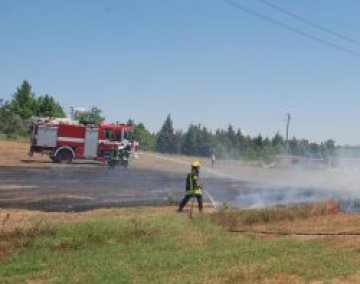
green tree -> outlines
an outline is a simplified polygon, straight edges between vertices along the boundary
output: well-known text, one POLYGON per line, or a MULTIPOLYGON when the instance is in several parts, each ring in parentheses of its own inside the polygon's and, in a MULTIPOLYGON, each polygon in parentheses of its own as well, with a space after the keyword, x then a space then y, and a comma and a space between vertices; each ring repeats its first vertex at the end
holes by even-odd
POLYGON ((252 147, 248 147, 246 150, 245 154, 245 158, 248 160, 253 160, 257 159, 257 151, 252 147))
POLYGON ((261 148, 263 147, 263 139, 261 134, 259 134, 255 139, 254 137, 253 141, 256 147, 261 148))
POLYGON ((205 127, 201 127, 201 125, 195 125, 191 124, 187 131, 184 135, 184 137, 181 149, 181 153, 188 155, 205 156, 209 156, 212 151, 213 146, 212 145, 212 139, 211 135, 205 127))
POLYGON ((4 102, 0 107, 0 133, 5 133, 6 125, 7 112, 9 112, 10 107, 8 102, 4 102))
POLYGON ((223 144, 219 143, 216 143, 216 144, 214 148, 214 154, 215 154, 217 158, 224 158, 226 151, 226 150, 223 144))
POLYGON ((274 161, 275 159, 275 151, 273 147, 269 145, 265 146, 264 146, 261 151, 261 156, 262 160, 266 163, 270 163, 274 161))
POLYGON ((23 119, 28 119, 32 116, 36 115, 37 106, 37 102, 34 94, 31 89, 32 88, 30 84, 25 80, 24 80, 21 86, 17 88, 17 90, 13 96, 12 101, 11 99, 10 106, 11 112, 18 115, 23 119))
POLYGON ((294 137, 288 142, 289 144, 289 153, 292 155, 299 156, 303 154, 303 153, 300 141, 294 137))
POLYGON ((161 153, 175 153, 176 151, 175 135, 174 133, 173 122, 171 118, 170 114, 169 114, 166 119, 162 126, 161 130, 158 132, 156 144, 156 150, 161 153))
POLYGON ((248 144, 248 137, 245 137, 242 132, 241 129, 238 129, 236 133, 236 146, 240 156, 244 156, 246 148, 248 144))
POLYGON ((284 138, 281 136, 279 132, 278 131, 272 139, 271 142, 272 142, 272 146, 276 146, 279 145, 284 146, 285 142, 284 143, 284 138))
POLYGON ((12 111, 9 103, 5 103, 0 109, 0 132, 4 133, 9 138, 15 138, 21 136, 25 136, 27 133, 27 128, 21 116, 12 111))
POLYGON ((218 149, 215 151, 220 151, 221 148, 221 154, 219 153, 217 153, 218 156, 225 157, 227 153, 231 152, 232 148, 232 144, 229 138, 228 132, 221 129, 217 129, 215 133, 215 149, 218 149), (221 144, 220 148, 216 146, 219 144, 221 144))
POLYGON ((280 134, 278 131, 272 139, 271 138, 271 142, 274 152, 274 154, 280 154, 285 152, 285 143, 284 139, 280 134))
POLYGON ((331 139, 330 139, 326 141, 325 140, 324 144, 327 150, 330 157, 335 157, 336 155, 335 145, 335 141, 331 139))
POLYGON ((319 156, 324 159, 327 160, 334 158, 335 158, 335 141, 331 139, 320 144, 319 149, 319 156))
POLYGON ((182 131, 180 130, 176 130, 174 134, 174 153, 180 154, 181 152, 183 140, 184 135, 182 131))
POLYGON ((320 146, 318 144, 314 143, 310 143, 308 147, 308 152, 310 157, 315 158, 321 158, 320 151, 320 146))
POLYGON ((37 99, 37 103, 36 114, 39 117, 65 117, 65 113, 64 113, 63 109, 59 103, 55 101, 53 97, 47 94, 43 97, 41 96, 37 99))
POLYGON ((133 120, 131 125, 134 129, 134 139, 135 139, 139 142, 140 148, 141 150, 148 151, 154 151, 155 149, 155 143, 156 143, 155 139, 155 135, 151 133, 150 132, 144 125, 143 123, 135 124, 133 120))
POLYGON ((197 127, 193 125, 190 125, 187 131, 184 135, 184 140, 182 144, 182 147, 181 152, 186 155, 196 155, 197 150, 198 146, 197 129, 197 127))
POLYGON ((126 125, 131 127, 134 126, 135 123, 133 119, 129 118, 126 124, 126 125))
POLYGON ((75 119, 83 122, 87 122, 91 123, 98 124, 102 123, 105 119, 102 115, 102 110, 99 108, 95 106, 93 106, 90 111, 86 111, 82 112, 78 111, 75 112, 75 119))
POLYGON ((230 143, 232 147, 236 146, 237 142, 236 139, 236 135, 235 131, 230 123, 227 130, 227 136, 230 143))

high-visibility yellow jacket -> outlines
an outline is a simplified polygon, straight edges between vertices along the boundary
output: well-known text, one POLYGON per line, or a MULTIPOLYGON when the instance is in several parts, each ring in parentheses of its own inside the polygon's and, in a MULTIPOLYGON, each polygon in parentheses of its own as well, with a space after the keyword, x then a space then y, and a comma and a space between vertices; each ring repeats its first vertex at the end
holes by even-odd
POLYGON ((119 160, 119 152, 117 148, 113 148, 115 149, 112 149, 111 158, 113 160, 119 160))
POLYGON ((203 192, 201 187, 198 184, 198 179, 199 179, 198 175, 197 175, 193 173, 188 173, 186 180, 186 195, 202 195, 203 192))

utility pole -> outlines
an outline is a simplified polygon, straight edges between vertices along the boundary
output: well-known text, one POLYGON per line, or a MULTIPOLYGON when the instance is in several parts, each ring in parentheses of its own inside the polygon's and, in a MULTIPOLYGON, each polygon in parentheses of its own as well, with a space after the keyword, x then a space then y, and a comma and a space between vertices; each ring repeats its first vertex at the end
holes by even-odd
POLYGON ((74 107, 72 106, 68 107, 70 108, 70 119, 74 120, 74 107))
POLYGON ((74 120, 76 115, 78 114, 76 113, 82 113, 86 111, 85 107, 77 107, 72 106, 68 107, 70 108, 70 116, 72 120, 74 120))
POLYGON ((291 116, 288 112, 287 114, 287 118, 286 131, 286 148, 288 155, 289 153, 289 129, 291 116))

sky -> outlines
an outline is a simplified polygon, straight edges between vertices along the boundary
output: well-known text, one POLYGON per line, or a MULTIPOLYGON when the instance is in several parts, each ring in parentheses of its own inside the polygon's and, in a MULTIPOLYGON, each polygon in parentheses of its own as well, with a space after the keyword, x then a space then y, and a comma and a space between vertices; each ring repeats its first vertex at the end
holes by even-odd
POLYGON ((285 137, 287 114, 291 115, 289 135, 319 143, 328 139, 334 139, 337 145, 360 145, 360 77, 360 1, 356 0, 266 0, 182 0, 36 0, 0 0, 0 98, 9 100, 24 80, 28 81, 37 96, 52 95, 69 113, 70 107, 100 107, 108 122, 126 122, 130 117, 137 123, 142 122, 150 131, 158 132, 169 113, 176 128, 185 131, 190 124, 200 124, 213 131, 227 128, 229 124, 253 137, 259 135, 272 137, 278 132, 285 137), (265 4, 273 4, 321 26, 323 31, 265 4), (327 33, 324 29, 340 34, 343 38, 327 33))

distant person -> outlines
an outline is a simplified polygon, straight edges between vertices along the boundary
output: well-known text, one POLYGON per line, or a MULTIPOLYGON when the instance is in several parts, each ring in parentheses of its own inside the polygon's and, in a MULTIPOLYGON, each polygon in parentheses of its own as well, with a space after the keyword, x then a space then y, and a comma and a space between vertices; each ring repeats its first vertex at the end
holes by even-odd
POLYGON ((216 158, 214 154, 212 154, 211 159, 211 164, 212 170, 214 168, 215 164, 215 162, 216 158))
POLYGON ((139 148, 139 142, 137 140, 133 140, 132 147, 132 157, 136 159, 138 158, 138 156, 137 152, 139 148))
POLYGON ((134 150, 137 151, 138 151, 139 147, 139 142, 136 140, 134 140, 134 150))
POLYGON ((203 204, 202 195, 203 191, 201 186, 199 184, 199 180, 200 162, 198 161, 193 161, 191 165, 191 172, 187 174, 186 181, 185 195, 181 202, 179 206, 178 212, 182 212, 187 203, 192 197, 196 198, 198 203, 199 211, 202 212, 203 208, 203 204))

